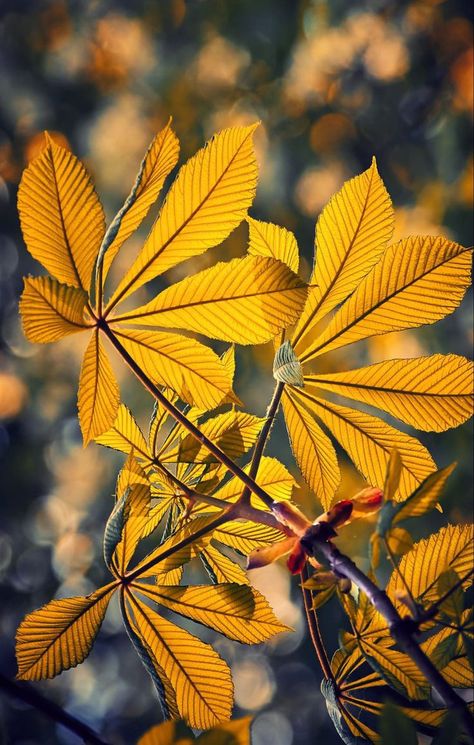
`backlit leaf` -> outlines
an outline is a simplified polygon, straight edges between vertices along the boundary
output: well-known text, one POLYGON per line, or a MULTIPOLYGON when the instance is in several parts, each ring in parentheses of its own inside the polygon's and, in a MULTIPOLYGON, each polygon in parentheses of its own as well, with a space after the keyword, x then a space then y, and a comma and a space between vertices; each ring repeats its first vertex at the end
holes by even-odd
POLYGON ((202 409, 211 409, 218 406, 231 396, 231 382, 219 357, 209 348, 192 339, 173 333, 128 329, 115 332, 115 335, 128 353, 151 380, 159 385, 171 388, 179 395, 181 399, 202 409))
POLYGON ((151 231, 141 252, 121 281, 111 300, 111 307, 150 280, 185 259, 198 255, 223 241, 245 216, 254 196, 257 177, 257 168, 252 145, 252 135, 257 125, 246 127, 233 127, 218 134, 182 167, 168 194, 160 214, 151 231))
POLYGON ((182 329, 202 334, 212 338, 243 344, 253 344, 267 342, 283 328, 292 324, 299 315, 306 296, 306 287, 300 278, 283 264, 270 258, 249 256, 226 262, 221 262, 165 289, 146 305, 110 319, 114 323, 182 329))
POLYGON ((200 553, 201 560, 207 572, 214 583, 234 583, 238 585, 247 585, 249 582, 246 572, 239 565, 211 543, 209 543, 200 553))
POLYGON ((176 700, 180 715, 184 717, 192 727, 203 729, 209 728, 230 717, 232 706, 232 683, 229 669, 226 664, 212 648, 186 631, 167 621, 137 598, 129 595, 136 626, 152 657, 164 669, 165 673, 176 693, 176 700))
POLYGON ((133 416, 129 410, 124 404, 120 404, 116 417, 110 429, 96 438, 96 442, 103 445, 128 454, 132 449, 136 456, 148 459, 149 455, 146 441, 133 416))
POLYGON ((402 499, 412 492, 423 479, 435 470, 435 465, 428 451, 415 439, 393 428, 381 420, 368 414, 334 404, 307 394, 305 390, 293 389, 291 394, 294 401, 301 406, 306 406, 311 413, 319 418, 337 439, 369 483, 376 486, 384 484, 386 468, 392 448, 397 447, 402 463, 402 468, 399 488, 396 498, 402 499))
POLYGON ((299 256, 297 243, 295 237, 292 232, 282 227, 270 223, 259 221, 248 216, 247 220, 249 227, 249 237, 248 254, 255 256, 261 256, 272 257, 284 263, 297 275, 299 266, 299 256))
POLYGON ((285 537, 282 532, 272 527, 244 520, 234 521, 231 520, 213 532, 213 538, 245 555, 247 555, 256 548, 270 544, 281 540, 285 537))
POLYGON ((179 142, 169 123, 157 134, 150 145, 141 165, 134 185, 124 204, 109 227, 103 244, 99 253, 97 264, 103 263, 103 281, 105 281, 109 268, 115 256, 122 245, 139 226, 151 207, 158 197, 165 179, 176 164, 179 156, 179 142))
MULTIPOLYGON (((404 584, 400 578, 401 574, 415 599, 436 600, 437 592, 437 585, 440 575, 450 569, 454 570, 461 577, 467 574, 471 568, 472 562, 472 543, 474 535, 474 526, 470 524, 462 525, 447 525, 431 536, 416 543, 411 551, 404 556, 399 565, 399 572, 394 572, 387 587, 387 591, 393 599, 397 590, 404 591, 404 584)), ((470 585, 473 576, 465 582, 470 585)))
MULTIPOLYGON (((230 457, 236 459, 246 453, 255 442, 264 423, 264 419, 244 412, 232 410, 206 420, 200 427, 200 431, 230 457)), ((161 459, 164 463, 176 460, 183 462, 197 463, 205 461, 216 460, 214 456, 191 435, 186 435, 180 442, 178 448, 161 453, 161 459)))
POLYGON ((331 321, 322 334, 299 356, 302 361, 306 361, 326 352, 371 336, 433 323, 454 311, 461 301, 470 282, 471 250, 441 237, 420 236, 405 239, 388 248, 381 259, 364 279, 331 321))
POLYGON ((394 360, 386 361, 355 370, 340 373, 306 376, 308 387, 316 386, 376 407, 421 430, 438 432, 459 425, 473 414, 474 373, 472 362, 456 355, 446 355, 436 354, 431 356, 402 360, 394 360))
POLYGON ((267 640, 275 634, 284 631, 288 631, 288 627, 278 621, 265 598, 256 590, 246 585, 232 584, 206 585, 201 586, 159 587, 144 584, 133 586, 151 600, 181 615, 210 627, 230 638, 248 644, 255 644, 267 640))
POLYGON ((79 664, 87 657, 102 623, 110 599, 117 586, 114 582, 85 597, 76 597, 53 600, 41 608, 26 616, 18 628, 16 640, 16 652, 18 664, 18 678, 24 680, 37 680, 54 677, 61 672, 79 664))
POLYGON ((330 440, 321 428, 293 394, 293 389, 285 389, 282 401, 284 413, 292 450, 299 467, 304 477, 311 489, 320 501, 325 510, 329 508, 340 480, 340 473, 335 450, 330 440))
MULTIPOLYGON (((176 699, 176 695, 170 682, 166 676, 163 669, 156 659, 148 649, 145 642, 141 637, 133 618, 126 611, 125 604, 122 596, 121 604, 122 619, 127 633, 142 663, 152 680, 155 689, 157 693, 164 717, 171 717, 177 719, 179 715, 176 699)), ((159 745, 164 745, 163 741, 158 740, 159 745)))
POLYGON ((374 158, 371 167, 365 172, 345 183, 342 189, 329 202, 318 219, 315 237, 315 264, 310 282, 317 285, 311 300, 303 313, 294 338, 298 355, 304 349, 306 354, 304 331, 313 326, 325 315, 346 299, 373 266, 384 250, 393 230, 393 211, 390 198, 378 173, 374 158))
POLYGON ((27 276, 24 280, 25 286, 19 304, 24 334, 29 341, 37 343, 46 343, 55 341, 65 336, 85 330, 89 326, 83 317, 87 301, 87 296, 85 292, 77 288, 64 285, 49 277, 44 276, 35 278, 27 276))
POLYGON ((115 418, 120 402, 120 391, 108 357, 100 340, 99 331, 95 329, 84 356, 80 376, 78 394, 78 404, 79 420, 85 445, 109 429, 115 418))
POLYGON ((441 495, 447 480, 454 469, 456 464, 451 464, 445 468, 437 471, 429 475, 408 499, 403 502, 394 505, 394 512, 392 520, 394 524, 409 518, 418 517, 435 508, 441 495))
POLYGON ((58 145, 47 136, 47 145, 40 155, 32 161, 23 174, 18 193, 18 205, 23 236, 29 251, 56 279, 69 285, 89 290, 94 262, 105 231, 103 211, 86 170, 73 154, 58 145))

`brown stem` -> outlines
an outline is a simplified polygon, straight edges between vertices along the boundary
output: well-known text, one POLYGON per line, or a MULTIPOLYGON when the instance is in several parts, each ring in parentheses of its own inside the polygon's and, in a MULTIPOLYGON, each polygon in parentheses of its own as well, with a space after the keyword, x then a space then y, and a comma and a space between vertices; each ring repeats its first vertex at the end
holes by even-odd
POLYGON ((177 421, 200 443, 210 452, 235 476, 268 506, 271 508, 273 501, 265 491, 229 457, 216 445, 210 440, 177 408, 163 395, 159 389, 140 368, 104 321, 100 318, 98 325, 135 375, 152 395, 163 407, 177 421))
POLYGON ((306 565, 300 574, 301 580, 301 586, 305 611, 311 640, 324 676, 328 680, 335 681, 331 668, 330 663, 320 630, 316 611, 313 607, 313 599, 311 591, 303 586, 309 577, 306 565))
POLYGON ((414 637, 418 630, 418 624, 411 619, 402 618, 391 601, 386 592, 377 587, 355 564, 351 559, 340 552, 331 542, 319 536, 314 528, 310 528, 302 539, 302 544, 309 555, 322 554, 333 571, 340 575, 348 578, 360 589, 365 593, 373 605, 383 617, 387 620, 391 636, 399 646, 415 663, 448 708, 453 708, 459 711, 464 727, 469 734, 474 738, 474 720, 465 702, 446 681, 440 672, 421 648, 414 637))
POLYGON ((61 707, 45 697, 28 684, 15 682, 0 673, 0 688, 10 697, 19 699, 36 709, 49 718, 68 729, 79 737, 88 745, 108 745, 108 743, 102 739, 91 729, 85 724, 72 715, 68 713, 61 707))
MULTIPOLYGON (((249 471, 249 476, 254 480, 257 475, 259 466, 270 431, 279 407, 284 388, 284 383, 278 382, 275 387, 270 403, 267 410, 265 422, 259 435, 253 454, 249 471)), ((251 490, 248 486, 245 486, 239 501, 244 504, 250 503, 251 490)))

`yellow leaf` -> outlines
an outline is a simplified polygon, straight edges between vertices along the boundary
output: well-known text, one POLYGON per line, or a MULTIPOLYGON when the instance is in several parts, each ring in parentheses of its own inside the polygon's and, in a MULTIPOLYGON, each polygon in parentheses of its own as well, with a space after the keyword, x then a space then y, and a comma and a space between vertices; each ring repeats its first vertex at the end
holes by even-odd
POLYGON ((296 274, 298 273, 299 263, 299 257, 298 246, 295 237, 292 232, 282 227, 269 223, 259 221, 248 216, 247 220, 249 227, 249 241, 248 252, 250 255, 272 257, 284 263, 296 274))
POLYGON ((299 355, 302 361, 307 361, 319 355, 353 342, 379 334, 433 323, 454 311, 461 301, 470 282, 471 250, 441 237, 409 237, 388 248, 381 259, 364 279, 331 321, 322 334, 299 355))
POLYGON ((124 314, 109 319, 114 324, 119 323, 181 329, 198 333, 221 340, 243 344, 254 344, 267 342, 283 328, 289 326, 297 319, 306 298, 306 285, 284 264, 271 258, 249 256, 220 263, 170 286, 145 305, 124 314))
MULTIPOLYGON (((177 724, 175 721, 165 721, 160 724, 153 726, 141 737, 137 743, 137 745, 175 745, 176 741, 175 735, 177 724)), ((180 745, 188 745, 188 743, 193 743, 191 739, 186 739, 180 738, 180 745)))
MULTIPOLYGON (((121 539, 116 546, 113 557, 113 564, 118 575, 123 576, 132 558, 141 539, 147 531, 151 498, 149 485, 141 483, 132 483, 126 496, 127 516, 122 529, 121 539)), ((156 527, 154 522, 149 532, 156 527)))
POLYGON ((73 154, 58 145, 47 136, 47 146, 23 173, 18 195, 18 205, 23 236, 30 253, 59 281, 89 291, 93 265, 105 231, 103 211, 86 170, 73 154))
POLYGON ((129 329, 122 331, 114 331, 115 335, 126 351, 153 382, 159 385, 172 388, 183 400, 202 409, 212 409, 232 398, 231 383, 221 360, 212 350, 195 340, 173 333, 129 329))
POLYGON ((138 599, 129 593, 137 629, 150 654, 162 668, 176 692, 176 699, 180 715, 188 721, 191 726, 201 729, 209 728, 230 717, 232 706, 232 682, 228 666, 212 648, 186 631, 167 621, 138 599))
POLYGON ((215 519, 215 515, 196 518, 188 522, 143 559, 133 570, 135 575, 144 578, 172 570, 188 562, 198 554, 209 542, 211 538, 211 533, 207 531, 209 524, 215 519), (152 561, 154 566, 149 569, 143 569, 152 561), (186 542, 184 546, 180 548, 176 547, 182 542, 186 542))
POLYGON ((454 469, 456 464, 451 464, 445 468, 437 471, 429 475, 415 492, 404 502, 397 505, 397 509, 391 524, 395 524, 405 519, 420 516, 424 514, 428 511, 435 508, 442 493, 446 482, 448 478, 454 469))
POLYGON ((95 330, 85 353, 81 370, 78 393, 78 405, 79 419, 84 442, 84 446, 99 435, 107 431, 114 420, 120 403, 120 393, 118 385, 107 355, 101 343, 98 330, 95 330))
POLYGON ((378 173, 374 157, 369 169, 344 184, 342 188, 330 201, 321 213, 316 226, 315 243, 315 264, 310 282, 317 285, 314 295, 304 311, 293 340, 297 353, 305 349, 304 332, 346 299, 366 275, 380 256, 393 232, 393 211, 390 198, 378 173))
POLYGON ((269 526, 254 523, 249 521, 240 520, 238 521, 229 521, 213 532, 213 538, 218 541, 246 555, 247 555, 256 548, 280 541, 284 538, 284 534, 280 531, 269 526))
POLYGON ((249 582, 246 572, 235 562, 210 543, 201 552, 200 557, 208 573, 214 582, 221 583, 235 583, 239 585, 247 585, 249 582))
MULTIPOLYGON (((169 415, 168 411, 157 401, 155 399, 153 412, 149 427, 148 442, 149 451, 152 456, 158 455, 158 447, 157 443, 160 432, 169 415)), ((162 392, 169 401, 174 405, 177 401, 177 395, 174 393, 165 389, 162 392)))
POLYGON ((84 331, 88 326, 84 318, 84 312, 87 301, 87 294, 79 289, 62 284, 49 277, 27 277, 23 280, 25 285, 19 304, 24 334, 29 341, 37 343, 46 343, 55 341, 70 334, 84 331))
POLYGON ((233 584, 169 587, 155 587, 151 585, 140 585, 134 584, 134 588, 155 602, 181 615, 210 627, 231 639, 249 644, 256 644, 267 640, 275 634, 290 629, 278 621, 265 598, 257 590, 246 585, 233 584))
MULTIPOLYGON (((404 555, 399 565, 398 572, 393 573, 386 590, 399 607, 401 605, 396 599, 397 591, 403 592, 406 588, 400 576, 404 577, 406 583, 415 599, 421 599, 425 602, 430 601, 435 601, 437 597, 437 585, 439 577, 449 569, 453 570, 462 578, 468 573, 472 566, 472 543, 474 536, 474 527, 471 523, 462 525, 448 525, 429 537, 416 543, 411 551, 404 555)), ((472 580, 472 575, 466 582, 470 584, 472 580)))
POLYGON ((87 597, 76 597, 53 600, 38 610, 26 616, 18 628, 16 640, 16 652, 18 664, 18 678, 25 680, 37 680, 54 677, 61 672, 79 664, 87 657, 104 618, 109 601, 116 587, 115 582, 103 587, 87 597))
POLYGON ((183 166, 169 192, 160 214, 141 252, 120 283, 109 304, 109 310, 145 283, 182 261, 200 254, 223 241, 243 219, 254 197, 257 177, 257 167, 252 146, 252 135, 257 125, 246 127, 235 127, 224 130, 215 137, 183 166))
MULTIPOLYGON (((204 435, 234 460, 246 453, 255 442, 265 420, 244 412, 232 410, 206 420, 199 428, 202 434, 204 435)), ((197 463, 215 460, 214 456, 192 436, 187 434, 174 449, 170 449, 161 453, 160 460, 164 463, 168 462, 197 463)))
MULTIPOLYGON (((281 501, 290 500, 292 495, 293 489, 296 484, 294 477, 290 474, 284 465, 280 463, 277 459, 264 456, 261 460, 256 479, 257 483, 265 490, 274 501, 281 501)), ((233 502, 239 497, 242 492, 243 487, 240 481, 236 478, 232 478, 222 487, 215 492, 215 496, 226 501, 233 502)), ((252 504, 259 509, 268 509, 259 498, 252 494, 252 504)), ((249 469, 249 464, 242 469, 248 473, 249 469)))
MULTIPOLYGON (((157 199, 166 178, 176 164, 179 156, 179 141, 170 126, 171 120, 155 137, 150 145, 141 165, 136 181, 126 201, 114 220, 107 232, 107 236, 113 238, 103 255, 103 282, 106 277, 112 261, 122 245, 139 226, 154 203, 157 199)), ((102 260, 99 254, 98 263, 102 260)))
POLYGON ((387 647, 380 643, 373 643, 362 638, 361 643, 364 653, 368 655, 371 663, 374 662, 378 673, 380 671, 386 675, 391 684, 398 681, 411 699, 422 699, 427 697, 429 685, 417 666, 408 655, 387 647))
POLYGON ((129 410, 124 404, 120 404, 115 420, 110 429, 96 438, 96 442, 102 445, 128 454, 132 449, 136 456, 140 458, 149 459, 150 457, 145 439, 133 416, 129 410))
POLYGON ((251 716, 238 719, 233 719, 227 722, 222 722, 215 728, 207 732, 203 733, 197 738, 200 745, 250 745, 250 734, 251 716))
POLYGON ((473 411, 474 376, 472 362, 461 356, 434 354, 428 357, 386 361, 358 369, 340 373, 307 376, 308 392, 314 386, 378 407, 404 422, 424 431, 442 431, 459 425, 471 416, 473 411))
POLYGON ((293 453, 300 469, 306 481, 319 500, 326 511, 329 507, 340 480, 340 473, 335 450, 330 440, 304 407, 300 405, 297 397, 293 396, 292 388, 285 388, 282 401, 284 414, 293 453))
POLYGON ((392 528, 387 536, 387 543, 393 555, 401 556, 409 551, 413 546, 413 540, 410 534, 406 529, 398 527, 392 528))
POLYGON ((393 447, 397 447, 402 463, 402 467, 398 492, 395 498, 401 500, 411 494, 422 480, 435 470, 435 465, 428 451, 415 439, 395 429, 379 419, 368 414, 334 404, 310 395, 303 391, 293 389, 292 394, 293 399, 309 410, 313 415, 318 417, 344 448, 356 466, 372 486, 380 486, 384 484, 386 468, 393 447))

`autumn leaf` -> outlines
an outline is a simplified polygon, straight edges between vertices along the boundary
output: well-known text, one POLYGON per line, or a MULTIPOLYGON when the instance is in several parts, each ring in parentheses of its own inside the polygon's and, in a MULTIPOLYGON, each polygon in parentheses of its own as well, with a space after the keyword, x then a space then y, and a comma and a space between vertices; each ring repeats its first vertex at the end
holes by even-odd
POLYGON ((263 256, 272 257, 284 263, 297 275, 299 266, 299 255, 297 243, 294 234, 286 229, 273 224, 256 220, 248 216, 247 221, 249 228, 249 237, 248 254, 255 256, 263 256))
POLYGON ((305 284, 282 263, 269 258, 248 256, 225 263, 221 262, 166 289, 147 304, 125 314, 111 317, 111 324, 150 326, 181 329, 202 334, 215 339, 243 344, 255 344, 269 341, 283 327, 291 325, 297 318, 305 299, 307 290, 305 284))
POLYGON ((103 210, 84 166, 68 151, 58 145, 46 134, 46 147, 38 157, 32 161, 23 174, 18 193, 18 206, 22 231, 28 249, 34 258, 40 262, 55 279, 72 286, 88 291, 90 287, 94 262, 105 231, 103 210))
POLYGON ((183 260, 199 254, 223 241, 245 216, 254 196, 257 177, 257 169, 252 144, 252 136, 257 124, 246 127, 235 127, 224 130, 213 138, 206 148, 202 149, 181 169, 175 182, 171 188, 161 212, 140 254, 120 282, 109 303, 109 310, 145 283, 183 260))
POLYGON ((88 596, 67 598, 52 601, 38 610, 26 616, 18 628, 16 642, 16 651, 18 663, 18 678, 25 680, 37 680, 54 677, 63 671, 80 664, 88 655, 101 625, 111 597, 116 588, 116 583, 110 583, 88 596))
POLYGON ((211 647, 189 633, 160 616, 130 591, 127 591, 128 612, 133 614, 133 620, 152 658, 157 660, 164 669, 176 694, 177 703, 180 714, 194 727, 201 729, 209 728, 230 717, 232 701, 232 683, 229 669, 224 661, 211 647))
POLYGON ((100 339, 99 332, 95 329, 84 356, 80 376, 78 394, 78 413, 85 446, 98 435, 107 430, 113 422, 120 403, 120 393, 118 385, 107 355, 100 339))
POLYGON ((87 295, 83 290, 60 283, 49 277, 28 277, 24 280, 25 288, 20 301, 20 308, 24 334, 29 341, 37 343, 49 343, 74 333, 83 331, 91 325, 86 322, 84 314, 87 302, 87 295))

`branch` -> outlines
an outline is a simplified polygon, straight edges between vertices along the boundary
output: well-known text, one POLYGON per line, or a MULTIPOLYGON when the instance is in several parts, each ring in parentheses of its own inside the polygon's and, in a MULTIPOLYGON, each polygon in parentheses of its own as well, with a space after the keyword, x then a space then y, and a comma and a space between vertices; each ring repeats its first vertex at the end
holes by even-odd
MULTIPOLYGON (((284 383, 278 382, 275 387, 266 415, 266 419, 261 431, 254 449, 249 472, 249 476, 254 480, 257 475, 259 466, 269 434, 278 410, 284 388, 284 383)), ((239 502, 247 505, 250 501, 251 489, 246 485, 241 496, 239 502)), ((271 506, 269 503, 267 506, 271 506)))
POLYGON ((309 577, 306 564, 300 575, 301 579, 301 586, 305 611, 307 621, 311 639, 318 660, 324 675, 325 679, 335 682, 330 663, 322 637, 316 612, 313 606, 313 599, 312 592, 303 586, 309 577))
POLYGON ((318 526, 314 526, 307 531, 301 542, 305 550, 310 556, 323 555, 332 570, 338 574, 351 580, 359 589, 363 591, 380 614, 387 620, 391 636, 399 646, 402 651, 409 655, 448 708, 453 708, 459 711, 464 727, 469 734, 474 738, 474 720, 465 701, 460 697, 446 681, 440 672, 420 647, 414 637, 418 630, 418 624, 413 619, 401 617, 385 591, 377 587, 355 564, 351 559, 340 552, 321 532, 318 526))
POLYGON ((79 737, 88 745, 108 745, 108 743, 100 738, 96 733, 85 724, 72 715, 68 713, 61 707, 45 697, 28 684, 15 682, 0 673, 0 687, 9 697, 16 698, 33 707, 51 719, 65 727, 79 737))

